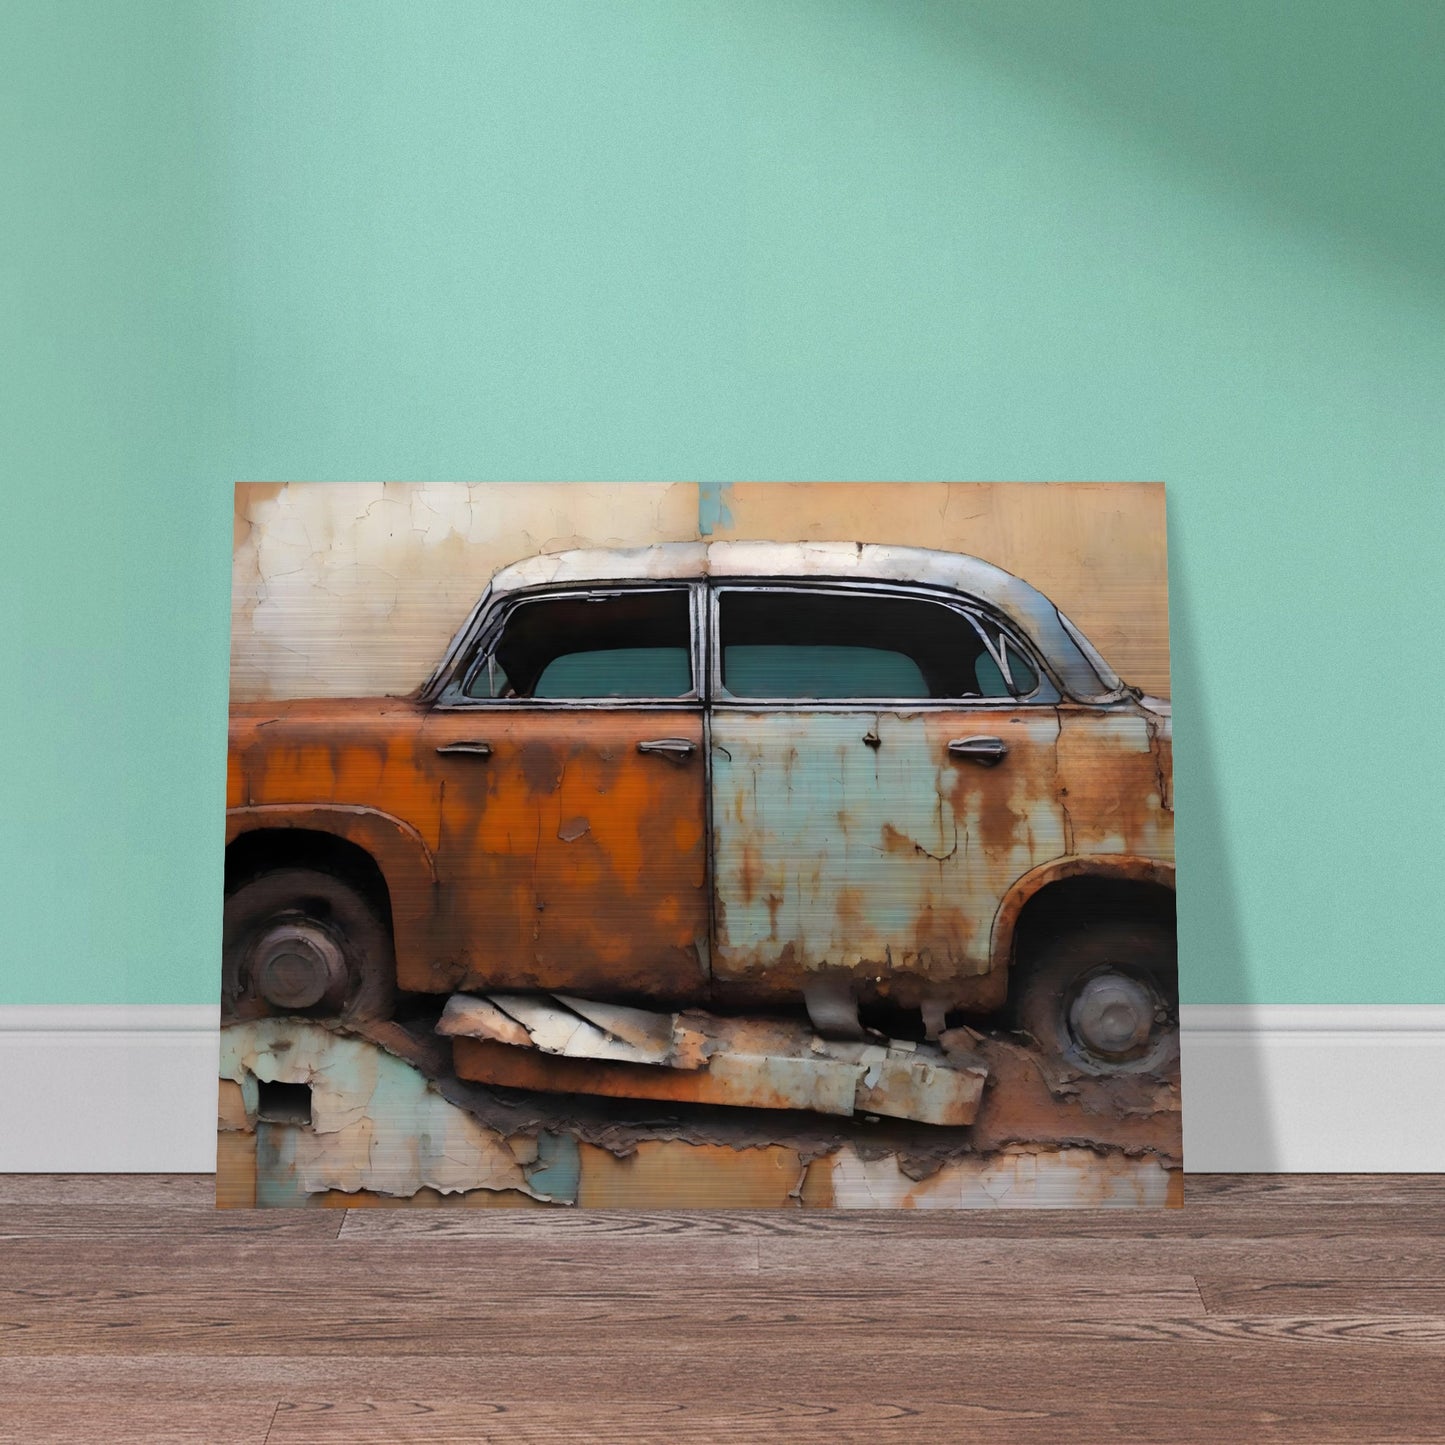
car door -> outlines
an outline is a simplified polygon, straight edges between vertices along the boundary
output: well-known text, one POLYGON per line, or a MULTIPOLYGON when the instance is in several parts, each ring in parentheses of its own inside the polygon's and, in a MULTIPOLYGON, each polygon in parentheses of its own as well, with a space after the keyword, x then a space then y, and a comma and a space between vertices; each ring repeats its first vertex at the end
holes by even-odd
POLYGON ((702 703, 697 678, 701 591, 686 585, 574 588, 514 598, 483 623, 479 647, 444 690, 423 727, 422 747, 440 787, 438 966, 456 987, 559 990, 595 998, 701 999, 706 992, 708 914, 702 703))
POLYGON ((860 999, 885 997, 906 1006, 991 1007, 1002 1001, 1002 980, 987 984, 991 923, 1004 892, 1016 877, 1064 850, 1062 810, 1055 791, 1056 690, 1023 643, 980 610, 914 590, 803 584, 717 585, 710 608, 711 689, 710 728, 715 993, 748 997, 836 986, 860 999))

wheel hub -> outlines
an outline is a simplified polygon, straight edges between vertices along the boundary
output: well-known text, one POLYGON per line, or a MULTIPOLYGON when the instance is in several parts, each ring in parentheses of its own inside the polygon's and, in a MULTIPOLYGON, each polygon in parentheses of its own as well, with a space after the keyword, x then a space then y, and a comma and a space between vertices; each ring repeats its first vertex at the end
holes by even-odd
POLYGON ((1139 1054, 1147 1045, 1153 1029, 1157 1002, 1151 990, 1141 981, 1119 972, 1107 971, 1090 978, 1079 992, 1069 1009, 1069 1024, 1076 1040, 1090 1053, 1112 1061, 1128 1059, 1139 1054))
POLYGON ((252 967, 255 989, 274 1007, 290 1010, 309 1008, 322 1004, 337 1007, 344 999, 347 974, 345 959, 339 946, 323 928, 308 920, 274 925, 259 940, 254 953, 252 967))

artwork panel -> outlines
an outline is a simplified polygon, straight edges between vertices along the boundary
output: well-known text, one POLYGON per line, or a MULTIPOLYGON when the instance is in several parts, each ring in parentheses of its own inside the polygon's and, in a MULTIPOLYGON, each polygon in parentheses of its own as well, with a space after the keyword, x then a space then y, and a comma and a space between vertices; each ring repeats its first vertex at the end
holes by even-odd
POLYGON ((1150 483, 285 484, 236 488, 218 1196, 219 1206, 922 1208, 1176 1205, 1181 1151, 1164 488, 1150 483))

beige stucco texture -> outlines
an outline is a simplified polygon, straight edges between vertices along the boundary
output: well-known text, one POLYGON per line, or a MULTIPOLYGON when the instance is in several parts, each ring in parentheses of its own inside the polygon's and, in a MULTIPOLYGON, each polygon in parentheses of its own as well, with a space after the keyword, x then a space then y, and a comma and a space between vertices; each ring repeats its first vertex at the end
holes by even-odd
POLYGON ((703 537, 789 541, 863 541, 937 548, 979 556, 1028 580, 1060 606, 1127 680, 1153 694, 1169 695, 1164 487, 1156 483, 292 483, 244 483, 236 487, 231 679, 233 700, 408 693, 424 680, 496 569, 530 555, 589 546, 627 547, 703 537))

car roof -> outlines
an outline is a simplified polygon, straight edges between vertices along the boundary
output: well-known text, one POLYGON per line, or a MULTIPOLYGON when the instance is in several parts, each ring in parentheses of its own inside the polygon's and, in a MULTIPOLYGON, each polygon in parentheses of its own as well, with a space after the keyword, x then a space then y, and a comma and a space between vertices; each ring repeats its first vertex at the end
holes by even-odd
POLYGON ((1042 593, 1021 578, 981 558, 955 552, 879 543, 718 540, 660 543, 634 548, 583 548, 540 554, 507 565, 494 574, 489 591, 491 599, 536 587, 646 580, 765 579, 868 580, 935 586, 968 595, 993 607, 1034 641, 1069 695, 1082 701, 1100 701, 1118 695, 1123 685, 1108 664, 1042 593))

